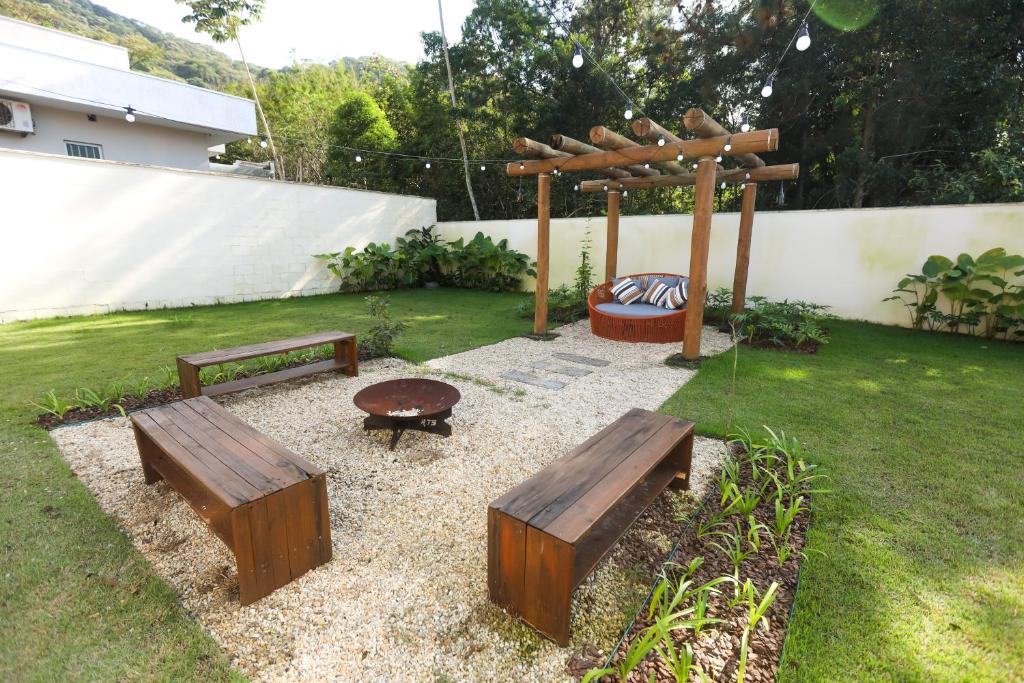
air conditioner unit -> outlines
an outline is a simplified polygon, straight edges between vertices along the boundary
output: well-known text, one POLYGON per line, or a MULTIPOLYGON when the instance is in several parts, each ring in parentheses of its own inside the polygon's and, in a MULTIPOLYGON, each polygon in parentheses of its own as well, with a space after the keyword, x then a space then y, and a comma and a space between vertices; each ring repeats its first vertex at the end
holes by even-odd
POLYGON ((0 99, 0 131, 8 131, 28 134, 34 132, 34 125, 29 104, 22 102, 3 99, 0 99))

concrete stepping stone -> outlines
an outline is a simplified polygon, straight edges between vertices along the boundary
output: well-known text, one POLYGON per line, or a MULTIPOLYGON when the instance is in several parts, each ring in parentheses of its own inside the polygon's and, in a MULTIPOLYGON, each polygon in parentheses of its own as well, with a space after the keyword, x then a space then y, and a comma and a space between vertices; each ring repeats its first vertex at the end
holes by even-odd
POLYGON ((552 354, 552 356, 561 360, 598 367, 607 367, 611 362, 607 360, 599 359, 568 353, 563 353, 557 352, 552 354))
POLYGON ((516 370, 511 370, 500 375, 501 378, 515 381, 557 391, 567 386, 567 383, 556 380, 545 379, 529 373, 516 370))
POLYGON ((582 377, 591 374, 592 370, 561 365, 548 361, 541 360, 529 363, 529 367, 536 369, 543 370, 573 377, 582 377))

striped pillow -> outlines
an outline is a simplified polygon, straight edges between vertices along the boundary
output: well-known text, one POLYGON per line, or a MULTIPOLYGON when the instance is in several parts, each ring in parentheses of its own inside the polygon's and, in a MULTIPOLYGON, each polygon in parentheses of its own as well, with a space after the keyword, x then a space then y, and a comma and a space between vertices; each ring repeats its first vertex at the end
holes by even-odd
POLYGON ((626 305, 637 302, 642 298, 644 293, 636 281, 629 278, 625 278, 617 284, 612 287, 612 293, 618 303, 626 305))
POLYGON ((660 306, 672 288, 660 280, 655 280, 650 287, 644 294, 642 298, 642 302, 656 306, 660 306))
POLYGON ((660 305, 669 310, 677 310, 682 308, 686 305, 688 294, 688 278, 682 278, 676 287, 670 288, 662 300, 660 305))

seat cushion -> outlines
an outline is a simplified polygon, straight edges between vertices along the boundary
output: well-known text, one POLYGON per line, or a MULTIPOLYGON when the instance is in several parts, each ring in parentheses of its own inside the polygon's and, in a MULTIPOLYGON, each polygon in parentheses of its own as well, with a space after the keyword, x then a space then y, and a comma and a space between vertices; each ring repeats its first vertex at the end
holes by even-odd
POLYGON ((653 317, 669 315, 676 312, 648 304, 638 303, 627 305, 616 303, 600 303, 595 306, 596 310, 610 314, 631 317, 653 317))

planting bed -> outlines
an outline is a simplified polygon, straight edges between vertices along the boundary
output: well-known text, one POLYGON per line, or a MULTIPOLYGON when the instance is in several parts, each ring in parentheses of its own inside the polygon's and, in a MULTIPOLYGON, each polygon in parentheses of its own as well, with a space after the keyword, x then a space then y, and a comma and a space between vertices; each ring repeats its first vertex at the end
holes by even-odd
MULTIPOLYGON (((673 557, 664 569, 664 594, 656 590, 651 604, 644 605, 611 658, 610 669, 618 669, 600 676, 597 670, 607 662, 595 651, 584 653, 573 665, 573 673, 586 680, 643 682, 688 680, 685 675, 701 672, 712 681, 774 682, 784 643, 787 622, 796 591, 799 569, 810 513, 806 507, 793 517, 785 536, 790 553, 781 563, 772 542, 776 514, 772 486, 753 511, 752 520, 723 511, 722 477, 719 473, 719 483, 712 488, 701 507, 685 527, 673 557), (740 598, 731 606, 737 590, 749 580, 752 585, 755 605, 764 599, 773 583, 778 587, 758 624, 749 632, 748 651, 742 679, 739 675, 744 629, 749 625, 749 600, 740 598), (670 610, 659 609, 657 604, 672 597, 680 583, 689 580, 695 589, 719 581, 707 594, 706 619, 720 621, 694 629, 696 592, 691 592, 670 610), (730 547, 724 533, 738 522, 743 533, 738 535, 750 557, 741 562, 736 583, 719 577, 735 577, 734 564, 720 546, 730 547), (678 616, 662 623, 678 627, 666 630, 671 640, 671 649, 662 644, 644 653, 644 637, 657 630, 656 619, 671 612, 678 616), (665 655, 668 651, 683 652, 691 648, 693 668, 679 679, 665 655), (752 550, 747 530, 759 526, 760 550, 752 550), (715 519, 726 522, 714 527, 715 519)), ((740 466, 739 488, 744 491, 759 489, 764 482, 753 482, 750 467, 740 466)), ((808 485, 801 485, 801 496, 806 497, 808 485)))

